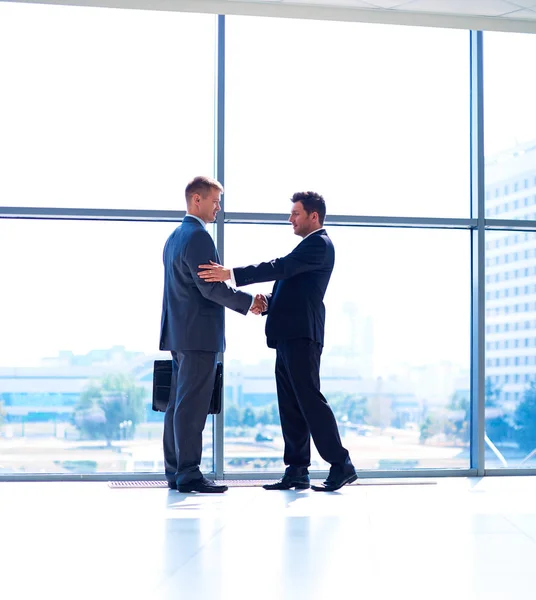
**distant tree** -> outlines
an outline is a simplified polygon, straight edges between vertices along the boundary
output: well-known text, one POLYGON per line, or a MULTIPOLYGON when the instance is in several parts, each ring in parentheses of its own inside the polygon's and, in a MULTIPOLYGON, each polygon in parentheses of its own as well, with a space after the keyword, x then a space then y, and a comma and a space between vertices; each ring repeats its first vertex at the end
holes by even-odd
MULTIPOLYGON (((496 444, 511 438, 513 430, 512 426, 508 419, 503 415, 491 417, 486 417, 485 422, 486 435, 496 444)), ((497 408, 500 404, 500 400, 501 388, 493 384, 489 376, 485 381, 485 408, 497 408)))
POLYGON ((112 440, 121 438, 121 426, 128 424, 124 430, 124 436, 132 437, 138 424, 144 421, 145 415, 144 400, 147 392, 142 386, 137 386, 132 375, 124 373, 111 373, 106 375, 99 380, 91 382, 81 395, 79 402, 75 409, 74 418, 74 424, 83 434, 92 439, 106 439, 109 445, 112 440))
POLYGON ((347 421, 354 424, 360 424, 365 423, 367 418, 369 415, 369 410, 367 407, 367 401, 366 397, 361 397, 355 394, 336 394, 328 397, 328 401, 338 421, 342 421, 346 418, 347 421))
POLYGON ((514 434, 514 439, 522 450, 526 452, 530 452, 536 448, 536 386, 535 382, 531 382, 529 388, 525 390, 523 399, 517 407, 514 414, 514 423, 515 427, 514 434))
MULTIPOLYGON (((453 435, 465 442, 469 441, 470 434, 471 408, 469 397, 465 394, 455 393, 451 398, 449 405, 450 410, 463 411, 463 417, 452 421, 454 428, 453 435)), ((486 416, 485 421, 486 432, 489 438, 496 443, 503 441, 511 436, 512 428, 507 419, 503 415, 491 417, 486 416)), ((500 404, 500 400, 501 388, 493 384, 492 380, 489 376, 485 381, 485 408, 497 408, 500 404)))
POLYGON ((271 406, 270 409, 270 421, 272 425, 280 425, 280 418, 279 409, 277 403, 274 402, 271 406))
POLYGON ((423 444, 433 435, 433 421, 429 415, 420 426, 420 443, 423 444))
POLYGON ((470 423, 470 401, 467 395, 456 392, 451 397, 448 408, 453 411, 461 411, 462 415, 461 418, 457 418, 451 421, 452 429, 451 435, 463 442, 469 442, 470 431, 469 427, 470 423))
POLYGON ((269 425, 271 422, 271 416, 268 410, 267 409, 263 409, 258 411, 257 418, 257 422, 263 425, 269 425))
POLYGON ((485 380, 485 407, 498 407, 501 392, 501 388, 493 384, 492 379, 488 376, 485 380))
POLYGON ((513 429, 510 423, 503 415, 487 419, 486 418, 485 427, 487 436, 495 443, 499 443, 511 438, 513 429))
POLYGON ((252 408, 248 406, 244 410, 242 417, 242 425, 246 426, 247 427, 253 427, 255 426, 257 421, 256 418, 255 414, 252 408))
POLYGON ((239 407, 235 404, 230 404, 225 406, 224 411, 224 425, 227 427, 238 427, 241 423, 241 412, 239 407))

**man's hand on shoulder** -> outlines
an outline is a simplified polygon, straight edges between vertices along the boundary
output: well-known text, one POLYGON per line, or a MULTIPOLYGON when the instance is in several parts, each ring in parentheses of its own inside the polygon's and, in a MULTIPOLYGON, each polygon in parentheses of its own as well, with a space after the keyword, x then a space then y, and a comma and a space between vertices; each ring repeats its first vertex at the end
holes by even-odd
POLYGON ((210 264, 204 264, 198 265, 198 268, 203 270, 197 273, 200 278, 207 282, 224 282, 231 279, 231 270, 226 268, 220 264, 210 261, 210 264))

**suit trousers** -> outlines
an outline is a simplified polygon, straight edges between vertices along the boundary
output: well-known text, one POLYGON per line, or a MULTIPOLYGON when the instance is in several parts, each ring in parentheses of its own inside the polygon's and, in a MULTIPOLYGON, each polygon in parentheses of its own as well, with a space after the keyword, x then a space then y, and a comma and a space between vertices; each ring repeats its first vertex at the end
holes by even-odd
POLYGON ((280 417, 285 446, 284 453, 284 461, 291 471, 295 469, 299 470, 310 466, 310 438, 311 436, 321 457, 331 465, 342 466, 351 462, 348 451, 343 447, 333 411, 320 391, 320 359, 323 346, 310 339, 291 339, 277 342, 276 370, 275 370, 280 417))
POLYGON ((202 435, 208 415, 216 373, 217 353, 200 351, 171 351, 173 366, 170 399, 164 418, 164 433, 163 437, 165 472, 168 481, 183 484, 202 477, 200 469, 202 450, 202 435))

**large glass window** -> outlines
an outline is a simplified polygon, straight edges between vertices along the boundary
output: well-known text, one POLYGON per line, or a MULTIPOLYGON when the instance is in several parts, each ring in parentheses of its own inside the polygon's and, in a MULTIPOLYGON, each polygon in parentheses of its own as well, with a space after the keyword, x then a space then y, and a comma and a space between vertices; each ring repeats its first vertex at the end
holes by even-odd
MULTIPOLYGON (((381 229, 358 227, 330 227, 329 232, 336 247, 336 264, 326 298, 326 337, 321 370, 322 388, 336 414, 344 441, 358 469, 423 468, 467 468, 469 464, 469 436, 470 282, 469 235, 466 231, 435 230, 381 229)), ((227 340, 225 384, 225 468, 231 470, 282 470, 283 443, 278 418, 274 374, 275 351, 267 348, 263 331, 264 319, 250 315, 246 317, 230 312, 227 316, 227 340)), ((292 235, 291 226, 245 225, 226 225, 226 264, 231 267, 271 259, 285 254, 301 240, 292 235)), ((245 287, 253 292, 271 290, 272 283, 245 287)), ((315 452, 312 467, 319 470, 327 467, 315 452)))
MULTIPOLYGON (((534 376, 536 365, 536 288, 534 283, 536 272, 536 233, 521 231, 491 231, 486 234, 486 356, 485 417, 486 468, 524 468, 536 466, 536 380, 534 376)), ((488 32, 484 36, 485 146, 486 155, 485 178, 486 183, 485 214, 488 219, 536 220, 536 123, 533 116, 536 99, 536 81, 526 76, 533 66, 536 44, 532 35, 488 32)))
POLYGON ((485 390, 486 468, 536 467, 536 241, 536 232, 504 231, 506 232, 487 232, 486 255, 486 385, 485 390))
POLYGON ((213 159, 215 16, 165 12, 0 3, 0 79, 2 86, 0 97, 0 205, 8 206, 155 209, 183 209, 181 192, 188 180, 196 174, 212 174, 213 159))
POLYGON ((289 195, 298 190, 312 189, 326 196, 331 214, 451 217, 469 217, 469 33, 462 31, 365 24, 240 17, 227 17, 226 112, 226 211, 287 212, 289 195))
POLYGON ((484 37, 485 146, 486 162, 486 214, 487 218, 536 220, 536 121, 533 116, 536 103, 536 80, 531 75, 536 55, 536 40, 533 35, 489 32, 484 37))
MULTIPOLYGON (((152 373, 154 359, 169 359, 169 353, 158 352, 163 280, 162 251, 166 238, 176 225, 172 223, 33 221, 0 220, 0 282, 0 472, 15 473, 34 472, 73 473, 163 471, 162 438, 163 414, 151 411, 152 373)), ((212 471, 212 417, 208 418, 204 441, 204 471, 212 471)))
MULTIPOLYGON (((470 37, 467 31, 236 16, 226 18, 225 211, 287 214, 293 192, 310 188, 326 196, 329 215, 374 215, 410 217, 469 217, 470 198, 470 37)), ((214 174, 216 16, 188 13, 0 3, 0 165, 0 206, 142 209, 184 209, 183 188, 195 174, 214 174)), ((150 411, 153 360, 169 356, 157 351, 162 287, 162 247, 175 223, 0 219, 0 389, 0 473, 47 473, 162 472, 162 415, 150 411)), ((338 257, 326 299, 327 325, 321 372, 323 390, 337 417, 343 439, 359 469, 469 468, 471 255, 468 230, 376 227, 328 226, 338 257)), ((485 423, 486 467, 536 467, 536 378, 536 285, 536 232, 486 231, 486 332, 485 423)), ((501 33, 484 34, 485 147, 485 214, 487 218, 536 220, 536 126, 532 116, 536 85, 530 75, 535 47, 533 36, 501 33)), ((275 352, 266 347, 263 318, 226 311, 224 470, 271 472, 284 468, 274 373, 275 352)), ((228 267, 286 255, 299 241, 288 226, 232 223, 225 223, 225 261, 228 267)), ((202 470, 213 471, 213 419, 207 418, 202 470)), ((314 451, 312 469, 327 468, 314 451)), ((251 286, 251 291, 270 291, 269 283, 251 286)))

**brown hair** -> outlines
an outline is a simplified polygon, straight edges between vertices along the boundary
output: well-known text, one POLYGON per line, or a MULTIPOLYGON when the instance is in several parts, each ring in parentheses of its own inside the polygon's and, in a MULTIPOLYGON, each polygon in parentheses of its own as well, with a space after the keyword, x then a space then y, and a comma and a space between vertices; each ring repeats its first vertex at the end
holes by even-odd
POLYGON ((223 186, 215 179, 203 176, 197 176, 188 183, 185 189, 185 197, 188 204, 194 194, 199 194, 204 197, 209 193, 211 189, 217 189, 221 192, 223 192, 223 186))

